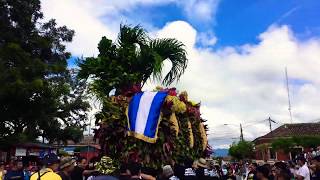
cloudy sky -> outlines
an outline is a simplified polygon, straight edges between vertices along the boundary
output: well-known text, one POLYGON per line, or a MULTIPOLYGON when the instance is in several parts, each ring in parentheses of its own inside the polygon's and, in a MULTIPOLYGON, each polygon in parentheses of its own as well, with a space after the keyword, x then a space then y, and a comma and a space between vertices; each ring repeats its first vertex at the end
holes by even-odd
MULTIPOLYGON (((289 84, 292 105, 293 123, 320 121, 320 22, 318 18, 320 14, 320 2, 315 0, 244 0, 240 1, 224 0, 53 0, 42 0, 42 9, 47 19, 55 18, 60 25, 66 25, 76 32, 73 42, 67 45, 68 50, 76 57, 81 56, 97 56, 97 44, 102 36, 106 36, 112 39, 116 38, 120 22, 134 25, 139 24, 143 25, 154 38, 173 37, 178 39, 185 44, 188 52, 189 63, 186 72, 178 83, 173 85, 180 90, 188 90, 190 98, 202 103, 201 111, 210 128, 209 137, 210 144, 215 148, 227 147, 239 138, 239 123, 243 124, 245 139, 252 140, 257 137, 263 135, 269 131, 268 122, 264 120, 270 117, 279 124, 273 124, 273 128, 286 123, 290 123, 290 117, 288 111, 288 101, 285 83, 285 66, 288 70, 289 84)), ((147 85, 146 90, 153 85, 147 85)))

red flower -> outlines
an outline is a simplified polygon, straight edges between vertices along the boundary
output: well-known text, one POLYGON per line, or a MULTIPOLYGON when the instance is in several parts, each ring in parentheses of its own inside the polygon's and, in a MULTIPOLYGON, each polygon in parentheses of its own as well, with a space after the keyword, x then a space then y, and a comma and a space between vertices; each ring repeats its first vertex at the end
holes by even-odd
POLYGON ((134 84, 134 85, 126 87, 121 90, 121 94, 123 94, 125 96, 130 97, 134 95, 136 93, 141 92, 142 86, 141 88, 141 84, 134 84))
POLYGON ((168 95, 173 96, 177 96, 176 88, 169 88, 171 89, 167 89, 168 95))

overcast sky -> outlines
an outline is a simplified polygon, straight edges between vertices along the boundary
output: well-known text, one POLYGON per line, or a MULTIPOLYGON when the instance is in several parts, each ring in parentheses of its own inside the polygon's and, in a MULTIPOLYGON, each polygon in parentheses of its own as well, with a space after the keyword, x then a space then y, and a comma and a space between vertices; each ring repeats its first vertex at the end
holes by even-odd
MULTIPOLYGON (((202 115, 207 120, 210 128, 209 137, 210 144, 215 148, 227 147, 239 137, 239 124, 243 123, 245 139, 251 140, 268 132, 269 128, 266 120, 269 116, 279 124, 274 124, 274 128, 284 123, 290 123, 284 70, 287 66, 289 78, 289 87, 291 95, 293 118, 293 122, 313 122, 320 118, 320 54, 320 10, 320 1, 302 0, 251 0, 234 1, 228 0, 101 0, 42 0, 42 9, 46 18, 55 18, 59 25, 66 25, 76 32, 73 42, 67 45, 67 49, 76 57, 97 55, 97 45, 102 36, 106 36, 111 39, 116 38, 120 23, 137 24, 143 25, 154 38, 173 37, 181 41, 186 45, 189 61, 188 67, 180 82, 174 85, 180 90, 188 90, 190 98, 202 103, 201 109, 202 115)), ((153 88, 154 83, 150 83, 144 89, 153 88)), ((70 67, 74 63, 70 61, 70 67)))

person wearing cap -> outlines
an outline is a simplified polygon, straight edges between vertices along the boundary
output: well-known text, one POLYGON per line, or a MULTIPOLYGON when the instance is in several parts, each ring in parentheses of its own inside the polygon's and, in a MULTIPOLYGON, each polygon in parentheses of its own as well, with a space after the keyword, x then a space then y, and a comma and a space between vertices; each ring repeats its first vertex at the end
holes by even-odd
POLYGON ((310 172, 308 167, 306 163, 306 159, 302 156, 297 158, 297 163, 300 167, 297 172, 296 175, 296 179, 299 180, 310 180, 310 172))
POLYGON ((56 173, 54 172, 58 170, 60 161, 57 155, 53 153, 50 153, 43 158, 43 162, 44 168, 39 171, 34 173, 30 178, 30 180, 62 180, 60 176, 56 173))
POLYGON ((211 179, 210 176, 207 163, 205 159, 204 158, 200 158, 198 161, 197 165, 196 174, 197 178, 200 179, 206 180, 207 179, 211 179))
POLYGON ((61 159, 60 164, 60 170, 58 174, 59 176, 60 174, 61 179, 64 180, 71 180, 70 173, 73 171, 75 162, 76 162, 73 158, 69 157, 65 157, 61 159))
POLYGON ((178 179, 175 175, 174 177, 174 172, 171 166, 169 165, 165 165, 162 169, 162 174, 163 180, 179 180, 179 177, 178 179))

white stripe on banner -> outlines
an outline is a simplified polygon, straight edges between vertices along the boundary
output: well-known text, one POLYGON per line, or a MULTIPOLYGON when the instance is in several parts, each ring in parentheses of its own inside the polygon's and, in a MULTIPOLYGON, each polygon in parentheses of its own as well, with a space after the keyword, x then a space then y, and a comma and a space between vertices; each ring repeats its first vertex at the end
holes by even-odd
POLYGON ((139 108, 137 113, 135 125, 135 132, 139 133, 144 134, 145 129, 147 122, 148 117, 151 105, 155 95, 158 93, 156 92, 144 92, 142 96, 141 97, 139 104, 139 108))

